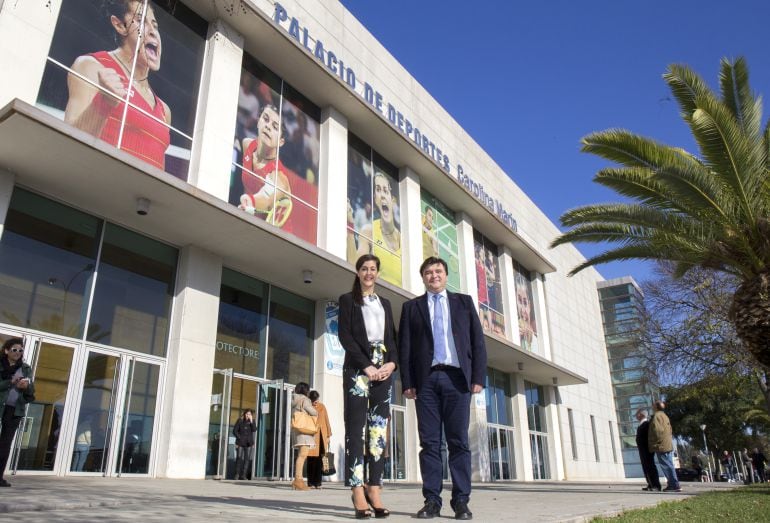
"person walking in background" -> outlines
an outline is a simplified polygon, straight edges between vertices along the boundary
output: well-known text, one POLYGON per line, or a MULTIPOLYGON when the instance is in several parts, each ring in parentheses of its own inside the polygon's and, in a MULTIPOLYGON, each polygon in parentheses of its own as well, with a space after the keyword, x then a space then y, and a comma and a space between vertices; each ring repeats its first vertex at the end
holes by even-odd
POLYGON ((721 466, 722 464, 722 469, 726 475, 728 482, 734 482, 735 480, 733 469, 734 469, 734 461, 733 457, 729 451, 724 450, 720 460, 721 466))
POLYGON ((75 444, 75 449, 73 457, 72 471, 83 471, 84 467, 92 445, 91 415, 89 415, 78 425, 77 430, 75 444))
POLYGON ((308 484, 311 488, 320 489, 322 486, 322 478, 323 474, 322 465, 322 458, 329 448, 330 438, 332 434, 328 415, 326 407, 320 400, 320 395, 316 390, 311 390, 308 396, 313 406, 318 413, 317 422, 319 429, 314 436, 315 447, 310 448, 307 460, 307 468, 308 484))
POLYGON ((751 462, 754 468, 755 474, 757 481, 762 483, 766 482, 766 477, 765 470, 767 463, 767 459, 757 446, 753 451, 751 457, 751 462))
POLYGON ((659 464, 667 480, 667 487, 663 490, 668 491, 680 492, 681 488, 677 476, 675 467, 673 461, 673 439, 672 430, 669 418, 665 413, 665 402, 659 400, 654 403, 654 413, 649 425, 648 442, 650 452, 654 452, 657 456, 659 464))
POLYGON ((31 367, 23 361, 24 348, 22 338, 10 338, 2 346, 2 354, 0 354, 0 404, 3 408, 0 430, 0 487, 11 487, 10 483, 3 477, 16 431, 25 413, 25 406, 34 400, 34 385, 31 380, 32 374, 31 367))
MULTIPOLYGON (((295 465, 294 479, 291 486, 295 490, 310 490, 304 480, 303 473, 304 466, 311 447, 315 446, 314 435, 303 434, 292 428, 292 432, 294 439, 294 446, 297 450, 295 465)), ((318 415, 317 411, 313 406, 311 400, 306 396, 309 394, 310 388, 308 384, 304 382, 300 382, 295 385, 294 396, 292 402, 292 415, 296 412, 303 411, 314 417, 318 415)))
POLYGON ((752 464, 752 460, 747 448, 744 448, 740 453, 741 462, 743 470, 745 475, 744 480, 747 484, 753 483, 755 480, 754 476, 755 476, 752 464))
POLYGON ((420 271, 427 293, 404 303, 399 327, 400 366, 404 396, 415 401, 421 451, 419 456, 423 482, 424 507, 417 512, 417 518, 424 519, 438 517, 442 506, 443 468, 440 452, 443 428, 449 453, 449 466, 453 485, 450 505, 454 511, 456 519, 465 520, 473 519, 468 506, 471 490, 471 455, 468 436, 471 394, 482 392, 486 374, 487 356, 482 327, 471 296, 446 291, 448 272, 447 264, 442 258, 429 257, 421 264, 420 271))
POLYGON ((649 422, 646 409, 639 409, 636 414, 636 418, 639 423, 636 433, 636 442, 641 463, 647 484, 648 485, 642 489, 646 491, 662 491, 657 468, 654 461, 654 453, 650 451, 648 447, 649 431, 649 422))
POLYGON ((251 471, 254 452, 256 425, 253 416, 253 409, 246 409, 233 428, 233 435, 235 436, 236 456, 236 464, 235 479, 240 480, 251 479, 251 471))
POLYGON ((376 518, 386 518, 390 513, 383 505, 381 498, 382 483, 392 387, 392 375, 395 370, 398 357, 393 315, 390 301, 375 294, 375 284, 380 273, 380 258, 370 254, 363 254, 355 263, 356 273, 352 291, 339 297, 339 339, 345 351, 343 370, 345 436, 345 483, 351 487, 356 519, 371 517, 370 505, 376 518))

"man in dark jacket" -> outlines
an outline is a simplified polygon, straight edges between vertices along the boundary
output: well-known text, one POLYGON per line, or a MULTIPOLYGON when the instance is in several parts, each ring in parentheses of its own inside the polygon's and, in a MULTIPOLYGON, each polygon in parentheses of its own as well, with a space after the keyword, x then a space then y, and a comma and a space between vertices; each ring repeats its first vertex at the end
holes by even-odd
POLYGON ((660 483, 658 471, 654 461, 654 453, 649 451, 648 446, 649 421, 647 418, 647 411, 644 409, 639 409, 636 414, 636 418, 639 422, 636 434, 636 443, 647 485, 643 490, 648 491, 661 491, 662 488, 660 483))
POLYGON ((762 483, 766 482, 765 468, 767 464, 767 460, 764 454, 758 448, 754 448, 751 458, 757 480, 762 483))
POLYGON ((253 410, 247 409, 235 424, 233 431, 235 437, 236 453, 236 470, 235 479, 240 480, 251 479, 251 464, 253 459, 256 427, 253 417, 253 410))

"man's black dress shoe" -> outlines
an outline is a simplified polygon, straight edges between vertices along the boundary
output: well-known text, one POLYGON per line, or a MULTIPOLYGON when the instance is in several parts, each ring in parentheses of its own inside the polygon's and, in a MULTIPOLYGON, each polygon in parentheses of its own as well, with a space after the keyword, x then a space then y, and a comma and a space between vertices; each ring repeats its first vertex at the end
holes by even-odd
POLYGON ((418 511, 416 517, 419 519, 429 519, 440 516, 441 505, 434 500, 427 500, 423 508, 418 511))
POLYGON ((467 502, 456 502, 453 506, 455 513, 455 519, 460 520, 471 520, 473 516, 471 511, 469 510, 467 502))

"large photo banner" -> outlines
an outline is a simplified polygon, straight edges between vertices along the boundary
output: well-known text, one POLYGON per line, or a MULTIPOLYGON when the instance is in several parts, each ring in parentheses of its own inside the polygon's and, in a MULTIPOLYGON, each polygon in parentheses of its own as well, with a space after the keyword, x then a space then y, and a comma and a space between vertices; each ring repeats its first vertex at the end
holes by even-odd
POLYGON ((36 104, 75 127, 183 180, 187 179, 207 27, 207 23, 178 1, 118 0, 63 0, 36 104))
POLYGON ((368 147, 362 144, 357 144, 348 148, 348 212, 347 235, 347 259, 353 265, 362 254, 375 254, 380 260, 380 278, 398 286, 402 283, 400 210, 399 205, 399 187, 397 179, 397 169, 380 158, 372 159, 373 153, 368 147))
POLYGON ((533 289, 529 271, 518 263, 514 261, 514 276, 516 293, 518 324, 522 348, 529 351, 538 352, 539 346, 539 341, 537 320, 535 312, 535 305, 533 299, 533 289))
POLYGON ((479 234, 474 234, 475 266, 476 270, 480 320, 484 331, 505 337, 505 320, 503 312, 503 301, 499 261, 495 246, 479 234))
POLYGON ((454 220, 454 213, 441 202, 425 191, 421 191, 423 259, 433 256, 442 258, 447 262, 448 270, 447 286, 450 291, 460 292, 459 256, 459 248, 457 238, 457 227, 454 220))
POLYGON ((318 198, 318 182, 320 143, 319 110, 275 75, 247 55, 241 75, 232 171, 229 202, 238 208, 309 242, 315 244, 317 235, 318 198))

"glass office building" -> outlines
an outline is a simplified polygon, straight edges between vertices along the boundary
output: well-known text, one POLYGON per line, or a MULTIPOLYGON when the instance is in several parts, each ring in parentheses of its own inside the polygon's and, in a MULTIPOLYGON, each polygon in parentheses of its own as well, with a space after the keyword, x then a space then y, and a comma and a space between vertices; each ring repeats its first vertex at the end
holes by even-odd
POLYGON ((641 408, 645 408, 650 416, 652 403, 658 396, 658 391, 656 374, 639 355, 640 345, 639 336, 642 325, 644 294, 632 277, 625 277, 600 282, 598 286, 606 343, 614 394, 626 478, 644 478, 635 438, 638 422, 635 417, 637 411, 641 408))

